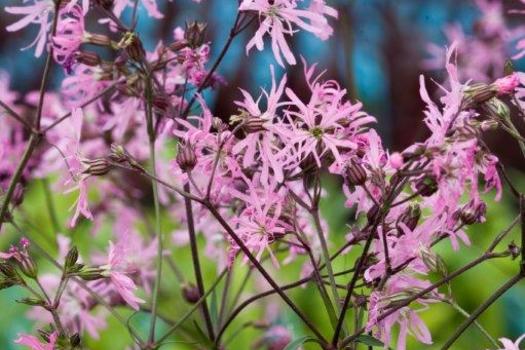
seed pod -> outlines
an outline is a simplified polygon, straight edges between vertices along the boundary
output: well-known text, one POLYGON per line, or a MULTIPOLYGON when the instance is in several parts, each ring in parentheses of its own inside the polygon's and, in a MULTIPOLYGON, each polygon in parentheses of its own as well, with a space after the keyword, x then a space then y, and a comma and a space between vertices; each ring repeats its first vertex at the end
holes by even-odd
POLYGON ((76 52, 75 52, 74 56, 77 62, 84 64, 88 66, 92 66, 92 67, 100 65, 101 61, 99 55, 94 52, 88 51, 78 51, 76 52))
POLYGON ((178 40, 168 45, 168 49, 172 51, 173 52, 177 52, 184 48, 188 46, 188 42, 185 40, 178 40))
POLYGON ((102 176, 108 173, 113 167, 105 158, 99 158, 97 159, 84 161, 85 164, 88 165, 87 169, 82 173, 88 174, 92 176, 102 176))
POLYGON ((410 205, 398 218, 396 222, 396 226, 398 230, 400 235, 403 231, 399 224, 402 223, 412 231, 416 228, 420 218, 421 214, 421 210, 418 204, 410 205))
POLYGON ((200 298, 200 294, 198 288, 194 285, 190 283, 190 284, 185 285, 182 289, 183 298, 190 304, 194 304, 198 302, 200 298))
POLYGON ((87 267, 77 273, 78 276, 84 280, 89 281, 101 279, 107 277, 104 275, 104 271, 100 268, 92 267, 87 267))
POLYGON ((415 186, 416 190, 421 196, 426 197, 430 196, 435 193, 438 189, 438 187, 436 179, 432 176, 426 176, 417 182, 416 182, 415 186))
POLYGON ((358 186, 362 185, 366 182, 367 178, 367 174, 365 168, 356 160, 352 159, 349 163, 346 168, 346 179, 349 185, 354 186, 358 186))
POLYGON ((264 131, 266 130, 264 124, 268 121, 259 117, 248 117, 243 123, 242 127, 248 134, 250 133, 254 133, 264 131))
POLYGON ((197 159, 194 148, 188 143, 179 146, 178 153, 176 157, 176 161, 180 168, 185 172, 191 171, 197 163, 197 159))
POLYGON ((145 55, 145 51, 143 47, 142 42, 136 34, 131 32, 126 32, 118 45, 119 47, 123 48, 129 57, 130 58, 135 61, 141 61, 145 55))

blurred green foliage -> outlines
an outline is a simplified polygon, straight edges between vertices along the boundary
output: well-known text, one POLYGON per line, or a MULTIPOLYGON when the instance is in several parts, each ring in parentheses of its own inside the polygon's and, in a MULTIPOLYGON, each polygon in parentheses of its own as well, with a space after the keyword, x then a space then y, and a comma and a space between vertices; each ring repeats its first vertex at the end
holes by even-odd
MULTIPOLYGON (((496 204, 491 193, 486 196, 489 208, 486 223, 472 226, 468 229, 472 245, 454 252, 447 241, 440 243, 438 250, 446 262, 449 271, 454 270, 480 255, 496 234, 508 225, 517 214, 518 209, 510 194, 506 193, 502 202, 496 204)), ((231 325, 223 338, 227 345, 227 349, 249 349, 263 335, 262 330, 247 326, 249 322, 265 320, 268 313, 278 313, 277 322, 291 330, 297 339, 307 333, 300 321, 274 295, 246 308, 231 325)), ((451 285, 458 303, 463 309, 472 311, 518 269, 518 262, 506 258, 489 262, 475 268, 454 281, 451 285)), ((43 181, 37 180, 28 189, 24 202, 15 215, 15 220, 22 228, 28 237, 56 256, 55 232, 46 204, 43 181)), ((502 337, 515 338, 525 331, 525 303, 523 297, 525 293, 525 283, 521 283, 507 293, 480 318, 480 322, 494 338, 502 337)), ((12 343, 19 332, 31 332, 34 326, 26 317, 27 307, 14 301, 24 293, 20 289, 12 288, 0 292, 0 349, 7 350, 20 348, 12 343)), ((74 195, 53 194, 53 200, 62 233, 72 238, 83 256, 87 257, 91 251, 105 251, 111 232, 110 225, 104 225, 99 235, 92 237, 89 222, 83 222, 73 230, 65 229, 74 195)), ((322 202, 322 213, 329 223, 331 250, 335 251, 344 241, 353 217, 352 211, 344 207, 344 196, 339 185, 327 176, 324 180, 327 195, 322 202)), ((448 305, 440 304, 421 313, 432 332, 434 345, 425 348, 437 349, 465 318, 448 305)), ((164 271, 161 293, 160 315, 165 319, 176 321, 191 307, 181 296, 181 285, 167 267, 164 271)), ((323 333, 331 334, 331 326, 316 290, 312 283, 304 287, 295 288, 288 293, 305 313, 320 326, 323 333)), ((88 349, 124 349, 132 342, 125 327, 112 317, 108 315, 108 328, 102 332, 99 339, 83 338, 84 343, 88 349)), ((204 327, 197 311, 172 338, 167 341, 161 350, 180 349, 196 349, 191 339, 199 339, 199 328, 204 327)), ((453 349, 486 349, 492 346, 477 328, 471 327, 457 342, 453 349)), ((276 268, 267 261, 264 266, 272 271, 280 283, 292 282, 300 278, 300 270, 304 258, 300 257, 296 262, 276 268)), ((194 280, 189 248, 177 248, 173 250, 173 259, 188 281, 194 280)), ((147 334, 149 319, 148 313, 133 313, 129 310, 119 309, 125 316, 130 318, 129 323, 143 335, 147 334)), ((254 271, 240 300, 269 288, 254 271)), ((247 265, 239 258, 232 270, 233 291, 237 291, 246 275, 247 265)), ((351 267, 361 249, 353 248, 349 253, 337 259, 334 265, 334 271, 341 271, 351 267)), ((204 257, 202 262, 206 286, 211 285, 219 273, 214 262, 204 257)), ((18 234, 9 226, 0 237, 0 248, 4 250, 19 239, 18 234)), ((223 283, 208 299, 213 317, 217 317, 223 283)), ((166 241, 170 241, 169 233, 177 226, 166 213, 162 220, 166 241)), ((519 244, 519 226, 500 244, 501 250, 512 240, 519 244)), ((41 271, 57 271, 41 257, 37 257, 41 271)), ((524 188, 524 182, 520 174, 512 174, 519 188, 524 188)), ((337 279, 338 284, 345 285, 350 277, 346 275, 337 279)), ((423 346, 410 340, 408 349, 419 349, 423 346)), ((168 324, 160 321, 158 334, 162 334, 168 324)), ((304 349, 317 349, 316 344, 306 344, 304 349)), ((279 253, 279 257, 285 257, 287 253, 279 253)), ((235 293, 230 292, 230 303, 235 293)), ((204 241, 200 240, 200 245, 204 248, 204 241)), ((351 325, 354 317, 348 317, 351 325)))

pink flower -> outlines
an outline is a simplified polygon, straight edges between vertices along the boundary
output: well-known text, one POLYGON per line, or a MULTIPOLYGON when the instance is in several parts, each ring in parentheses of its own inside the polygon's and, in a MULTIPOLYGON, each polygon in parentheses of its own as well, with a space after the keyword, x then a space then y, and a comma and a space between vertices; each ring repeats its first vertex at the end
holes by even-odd
POLYGON ((389 158, 390 166, 394 169, 400 169, 403 165, 404 164, 402 155, 398 152, 393 152, 395 153, 390 154, 389 158))
POLYGON ((64 66, 69 69, 72 63, 73 55, 79 48, 84 38, 84 18, 81 6, 77 5, 68 10, 65 8, 60 11, 60 18, 58 22, 56 35, 52 37, 52 39, 54 50, 53 54, 56 62, 64 66))
POLYGON ((16 344, 24 345, 28 347, 33 350, 55 350, 55 346, 57 341, 58 335, 57 331, 49 335, 49 342, 43 343, 37 338, 31 335, 21 334, 17 340, 14 340, 16 344))
MULTIPOLYGON (((416 311, 407 306, 402 308, 380 321, 377 321, 378 316, 385 312, 399 300, 408 297, 412 294, 430 286, 431 282, 419 280, 409 275, 397 274, 389 279, 382 291, 373 291, 370 296, 369 301, 369 317, 367 325, 367 331, 372 330, 374 335, 378 337, 387 346, 390 344, 394 325, 399 325, 399 332, 396 350, 406 350, 406 338, 408 334, 412 334, 418 341, 424 344, 432 344, 432 340, 431 335, 427 327, 416 311)), ((426 298, 417 301, 424 306, 432 302, 431 294, 426 298)))
POLYGON ((260 52, 264 46, 263 38, 266 34, 270 35, 272 43, 272 51, 279 65, 284 66, 282 55, 287 62, 292 65, 296 64, 296 60, 285 39, 285 35, 293 35, 296 31, 293 25, 312 33, 323 39, 330 35, 326 30, 328 25, 325 15, 334 16, 338 13, 334 9, 325 5, 323 1, 315 1, 310 9, 298 9, 296 0, 243 0, 239 7, 239 11, 253 11, 257 12, 262 20, 259 27, 254 36, 249 42, 246 47, 247 54, 255 45, 260 52))
POLYGON ((497 350, 520 350, 520 346, 519 346, 521 342, 525 337, 525 334, 523 334, 514 342, 513 343, 510 339, 504 338, 499 338, 499 340, 502 344, 503 346, 504 347, 497 350))
POLYGON ((242 109, 241 114, 244 112, 249 114, 245 117, 241 117, 241 123, 247 126, 252 122, 262 123, 259 130, 254 130, 248 133, 244 139, 238 141, 233 148, 233 154, 241 154, 243 167, 247 168, 255 164, 257 159, 262 162, 262 177, 261 181, 268 184, 270 169, 271 169, 277 181, 282 182, 284 178, 282 161, 277 155, 278 131, 279 125, 273 123, 279 119, 277 109, 284 104, 280 101, 287 79, 284 75, 277 87, 273 66, 271 66, 272 87, 269 93, 263 90, 263 93, 267 100, 266 109, 263 113, 258 106, 262 96, 255 101, 245 90, 241 90, 245 100, 234 102, 242 109))
POLYGON ((15 7, 5 7, 5 11, 12 14, 25 16, 13 24, 6 27, 6 31, 13 32, 18 31, 33 23, 40 26, 37 36, 33 42, 26 48, 36 45, 35 57, 39 57, 42 53, 44 49, 47 37, 47 33, 50 27, 49 14, 53 12, 55 7, 53 0, 36 0, 33 4, 25 6, 15 7))
POLYGON ((126 257, 125 252, 121 247, 114 245, 110 240, 109 245, 108 264, 102 267, 107 270, 103 273, 108 276, 117 293, 121 296, 123 300, 135 310, 139 310, 139 304, 146 302, 133 294, 137 288, 133 280, 128 275, 127 265, 125 262, 126 257))
POLYGON ((519 77, 517 73, 512 73, 512 74, 496 80, 493 84, 497 89, 499 95, 512 94, 517 87, 518 87, 520 83, 519 77))

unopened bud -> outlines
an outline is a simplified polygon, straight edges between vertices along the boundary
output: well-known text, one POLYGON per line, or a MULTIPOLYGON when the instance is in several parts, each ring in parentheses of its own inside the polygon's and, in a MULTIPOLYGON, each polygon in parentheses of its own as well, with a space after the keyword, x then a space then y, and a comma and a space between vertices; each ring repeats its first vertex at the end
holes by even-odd
POLYGON ((92 176, 102 176, 108 173, 113 167, 113 165, 109 163, 107 159, 103 158, 99 158, 97 159, 84 161, 84 162, 87 166, 86 171, 85 169, 83 173, 88 174, 92 176))
POLYGON ((417 182, 416 182, 415 186, 416 190, 421 196, 426 197, 430 196, 433 194, 438 190, 438 186, 436 180, 433 176, 426 176, 417 182))
POLYGON ((74 266, 75 266, 79 256, 76 246, 73 246, 69 251, 66 256, 65 259, 64 267, 66 271, 67 271, 73 267, 74 266))
POLYGON ((496 80, 492 85, 496 88, 497 92, 498 95, 502 95, 509 94, 513 93, 520 83, 519 78, 517 73, 513 73, 511 74, 506 76, 502 78, 496 80))
POLYGON ((212 125, 214 129, 220 132, 227 130, 228 128, 227 124, 223 122, 220 118, 216 117, 215 116, 212 120, 212 125))
POLYGON ((44 307, 46 304, 46 302, 40 299, 30 298, 22 298, 24 299, 19 299, 15 301, 18 303, 19 303, 31 306, 40 306, 44 307))
POLYGON ((442 258, 437 254, 433 252, 426 247, 420 246, 419 253, 422 260, 425 265, 431 272, 435 272, 444 277, 448 274, 446 266, 442 258))
POLYGON ((366 182, 367 178, 367 174, 365 169, 361 163, 353 159, 346 165, 346 179, 349 185, 354 186, 358 186, 362 185, 366 182))
POLYGON ((139 38, 136 34, 131 32, 126 32, 118 45, 120 48, 124 48, 129 57, 130 58, 135 61, 141 61, 145 55, 145 51, 139 38))
POLYGON ((86 267, 88 268, 84 268, 75 275, 77 275, 84 280, 90 281, 105 278, 104 274, 104 270, 100 268, 90 267, 86 267))
POLYGON ((110 149, 111 151, 109 157, 112 161, 119 163, 125 162, 129 160, 130 158, 129 154, 128 153, 122 145, 114 144, 112 144, 110 149))
POLYGON ((179 146, 178 153, 176 157, 176 161, 180 168, 185 172, 191 171, 197 163, 197 159, 194 148, 188 143, 179 146))
POLYGON ((110 38, 107 35, 89 33, 85 33, 85 40, 86 42, 94 45, 105 46, 111 46, 112 42, 110 38))
POLYGON ((38 268, 34 260, 29 256, 23 256, 21 261, 17 261, 17 263, 22 273, 29 278, 34 279, 36 279, 38 274, 38 268))
POLYGON ((74 55, 76 61, 85 65, 94 67, 100 65, 101 61, 100 57, 95 52, 87 51, 76 51, 74 55))
POLYGON ((169 98, 165 95, 154 95, 153 97, 152 104, 158 109, 164 111, 169 107, 170 103, 170 102, 169 98))
POLYGON ((186 23, 186 28, 184 38, 192 48, 196 48, 201 46, 204 42, 207 25, 208 24, 197 22, 186 23))
POLYGON ((508 246, 508 250, 510 253, 512 257, 512 259, 515 259, 521 255, 520 247, 519 247, 512 241, 508 246))
POLYGON ((188 42, 185 40, 178 40, 180 41, 176 41, 168 45, 168 49, 174 52, 178 52, 180 50, 188 46, 188 42))
POLYGON ((507 104, 498 98, 495 97, 482 104, 482 110, 487 114, 492 117, 497 117, 502 119, 506 119, 510 118, 510 110, 507 104))
POLYGON ((242 126, 244 130, 248 133, 255 133, 263 131, 267 130, 266 129, 264 125, 264 124, 268 121, 259 117, 247 117, 249 118, 245 119, 242 126))
POLYGON ((189 303, 194 304, 198 302, 200 298, 201 297, 198 289, 195 285, 191 284, 186 284, 182 289, 183 298, 189 303))
POLYGON ((497 87, 483 83, 479 83, 469 86, 464 92, 465 97, 464 102, 464 108, 472 108, 477 106, 489 100, 497 95, 498 91, 497 87))
POLYGON ((398 228, 400 235, 403 231, 401 227, 400 228, 400 223, 403 223, 408 229, 412 231, 416 228, 418 223, 421 216, 421 210, 418 204, 408 206, 406 209, 398 218, 396 222, 396 227, 398 228))
POLYGON ((493 120, 485 120, 480 123, 480 129, 485 132, 486 131, 495 130, 498 128, 499 124, 497 121, 493 120))

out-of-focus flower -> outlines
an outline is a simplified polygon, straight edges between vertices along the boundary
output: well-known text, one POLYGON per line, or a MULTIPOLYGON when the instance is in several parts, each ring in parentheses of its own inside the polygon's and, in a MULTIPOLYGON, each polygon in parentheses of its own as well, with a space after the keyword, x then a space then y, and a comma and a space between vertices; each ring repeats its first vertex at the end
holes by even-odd
POLYGON ((328 23, 326 15, 334 17, 337 16, 337 11, 327 6, 323 0, 314 1, 309 9, 301 9, 297 8, 297 2, 293 0, 243 0, 239 7, 239 11, 256 11, 262 20, 259 27, 254 36, 249 42, 246 47, 247 54, 255 45, 260 52, 264 46, 263 40, 266 33, 270 35, 272 43, 272 50, 276 60, 280 66, 284 66, 282 58, 283 56, 287 63, 292 65, 296 64, 296 60, 286 40, 285 35, 292 35, 296 32, 295 26, 312 33, 324 40, 330 35, 330 31, 327 31, 328 23))
POLYGON ((521 335, 514 343, 513 341, 507 338, 500 338, 498 339, 501 343, 503 346, 504 347, 497 350, 520 350, 520 346, 519 346, 521 342, 525 337, 525 333, 524 335, 521 335))
POLYGON ((57 342, 58 336, 58 332, 54 332, 48 336, 48 342, 42 342, 37 338, 31 335, 23 334, 19 335, 19 338, 14 342, 17 344, 23 345, 33 350, 54 350, 57 342))

